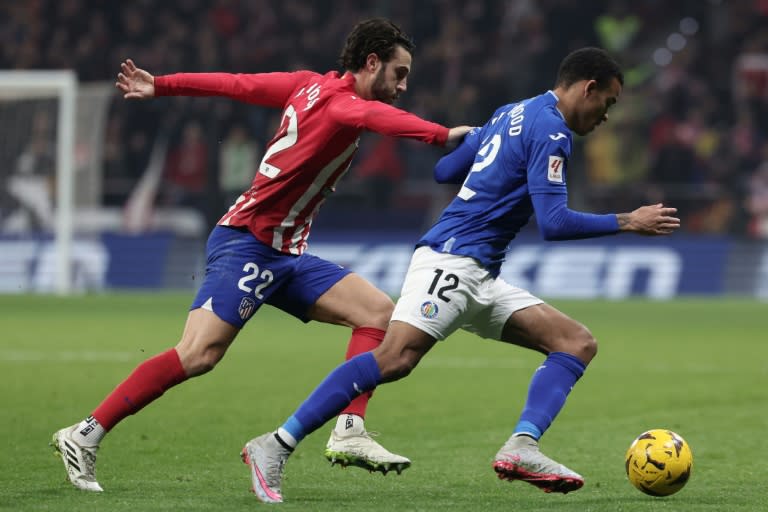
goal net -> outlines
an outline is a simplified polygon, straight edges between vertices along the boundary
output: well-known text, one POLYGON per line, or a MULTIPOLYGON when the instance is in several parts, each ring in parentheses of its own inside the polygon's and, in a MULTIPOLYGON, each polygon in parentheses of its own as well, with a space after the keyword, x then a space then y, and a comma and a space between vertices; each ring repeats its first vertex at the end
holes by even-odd
POLYGON ((88 266, 76 264, 75 225, 76 208, 95 206, 100 203, 103 135, 111 88, 105 84, 79 84, 73 70, 52 71, 0 71, 0 293, 49 292, 68 294, 77 289, 89 289, 88 266))

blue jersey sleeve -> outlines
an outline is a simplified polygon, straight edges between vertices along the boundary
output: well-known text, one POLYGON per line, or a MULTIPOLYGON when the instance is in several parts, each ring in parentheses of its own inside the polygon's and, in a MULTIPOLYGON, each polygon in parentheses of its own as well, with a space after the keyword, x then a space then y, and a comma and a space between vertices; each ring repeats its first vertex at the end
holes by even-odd
POLYGON ((593 214, 574 211, 567 207, 567 195, 539 193, 531 195, 539 230, 543 238, 550 241, 563 240, 569 240, 602 236, 618 233, 619 229, 618 221, 615 214, 593 214))
POLYGON ((459 184, 463 182, 467 175, 475 159, 480 143, 479 137, 480 128, 474 128, 467 134, 462 142, 455 150, 441 158, 436 165, 433 172, 435 181, 439 183, 448 183, 459 184))
POLYGON ((617 217, 613 214, 601 215, 574 211, 568 208, 566 178, 568 159, 571 153, 572 141, 571 135, 557 119, 553 122, 541 122, 533 134, 530 147, 528 172, 529 190, 540 233, 545 240, 567 240, 596 237, 618 233, 619 229, 617 217))
POLYGON ((530 194, 542 193, 553 194, 566 194, 566 171, 571 149, 571 137, 561 132, 546 133, 550 130, 545 129, 534 135, 533 140, 529 147, 527 173, 530 194))

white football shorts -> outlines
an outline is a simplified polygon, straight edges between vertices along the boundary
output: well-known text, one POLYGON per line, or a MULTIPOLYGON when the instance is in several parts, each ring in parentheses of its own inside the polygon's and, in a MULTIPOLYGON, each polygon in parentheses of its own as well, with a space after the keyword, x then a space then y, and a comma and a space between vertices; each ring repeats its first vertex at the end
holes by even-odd
POLYGON ((439 340, 444 339, 460 327, 484 338, 500 340, 504 324, 514 312, 544 302, 525 290, 511 285, 499 278, 495 278, 473 258, 436 252, 429 247, 423 246, 414 251, 401 292, 401 297, 397 302, 391 319, 408 323, 439 340))

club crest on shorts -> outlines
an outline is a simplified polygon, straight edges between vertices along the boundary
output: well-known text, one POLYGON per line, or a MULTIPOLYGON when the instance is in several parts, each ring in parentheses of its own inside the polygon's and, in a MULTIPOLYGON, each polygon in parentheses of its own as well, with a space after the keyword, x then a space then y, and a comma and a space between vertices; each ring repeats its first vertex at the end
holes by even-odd
POLYGON ((438 310, 439 310, 438 306, 435 302, 431 301, 426 301, 421 305, 420 310, 422 316, 426 318, 431 319, 435 318, 438 314, 438 310))
POLYGON ((239 315, 241 319, 246 320, 254 313, 256 304, 253 298, 247 297, 243 297, 238 308, 239 315))

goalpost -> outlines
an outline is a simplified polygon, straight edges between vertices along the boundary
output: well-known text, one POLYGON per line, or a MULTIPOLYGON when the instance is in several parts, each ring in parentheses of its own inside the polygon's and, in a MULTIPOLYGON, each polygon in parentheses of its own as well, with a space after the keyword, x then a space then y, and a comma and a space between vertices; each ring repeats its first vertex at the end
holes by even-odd
POLYGON ((73 165, 75 138, 75 119, 77 80, 75 73, 71 70, 45 71, 0 71, 0 102, 6 101, 50 98, 57 99, 55 173, 56 181, 54 219, 54 238, 56 259, 55 268, 55 291, 63 296, 72 292, 72 267, 71 263, 73 239, 74 182, 73 165))

